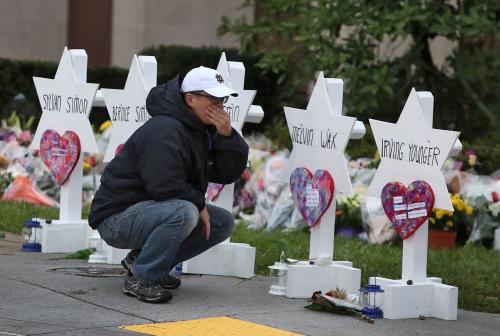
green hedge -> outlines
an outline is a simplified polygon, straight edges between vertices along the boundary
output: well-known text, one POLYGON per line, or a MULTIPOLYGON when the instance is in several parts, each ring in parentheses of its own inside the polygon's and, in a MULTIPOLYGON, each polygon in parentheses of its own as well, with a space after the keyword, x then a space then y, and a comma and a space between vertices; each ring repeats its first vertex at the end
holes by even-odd
MULTIPOLYGON (((184 74, 191 68, 201 65, 215 68, 224 50, 229 61, 240 61, 244 63, 246 68, 245 89, 258 89, 258 93, 253 104, 261 105, 266 113, 262 125, 246 124, 245 131, 258 131, 277 114, 282 112, 282 106, 279 102, 279 94, 278 79, 271 75, 263 77, 255 66, 258 59, 239 54, 236 49, 224 49, 213 47, 206 47, 196 48, 180 46, 159 46, 142 50, 137 54, 155 56, 158 63, 158 84, 168 80, 179 73, 184 74)), ((57 63, 50 62, 4 59, 0 58, 0 103, 1 119, 8 117, 13 110, 17 110, 17 114, 23 117, 23 113, 34 114, 39 118, 41 111, 32 77, 36 76, 40 77, 53 78, 57 69, 57 63), (18 103, 13 103, 13 98, 19 93, 23 93, 28 100, 21 108, 18 103)), ((115 67, 88 66, 87 81, 91 83, 99 83, 101 88, 123 88, 129 70, 115 67)), ((104 108, 95 108, 90 115, 91 122, 95 127, 109 118, 104 108)))
MULTIPOLYGON (((13 110, 18 110, 16 113, 22 117, 27 113, 34 114, 39 118, 41 114, 41 110, 32 77, 35 76, 40 77, 53 78, 57 69, 57 63, 51 62, 4 59, 0 58, 0 97, 1 119, 8 117, 13 110), (27 102, 22 104, 21 111, 19 104, 13 102, 13 98, 19 93, 25 94, 27 102)), ((87 81, 90 83, 99 83, 101 88, 123 88, 127 76, 128 70, 122 69, 115 67, 89 66, 87 74, 87 81)), ((95 108, 90 115, 90 119, 93 124, 99 124, 105 120, 109 119, 107 114, 105 108, 95 108)), ((33 126, 36 127, 37 123, 36 121, 33 126)))
POLYGON ((32 78, 33 76, 46 77, 53 77, 57 68, 57 64, 50 62, 28 61, 20 61, 0 58, 0 119, 4 119, 8 117, 13 109, 17 109, 17 114, 24 119, 26 114, 35 114, 39 119, 41 112, 34 84, 32 78), (14 97, 20 93, 24 94, 27 98, 27 102, 22 103, 22 112, 18 110, 21 106, 14 106, 13 101, 14 97))
POLYGON ((271 74, 262 75, 256 65, 259 60, 258 58, 239 53, 237 49, 228 48, 224 49, 216 47, 203 47, 197 48, 182 46, 157 46, 142 50, 139 54, 146 55, 155 56, 158 63, 158 83, 166 81, 178 74, 184 74, 192 68, 201 65, 213 68, 217 67, 222 52, 226 52, 226 57, 228 61, 232 61, 243 62, 246 70, 245 75, 245 89, 256 89, 258 91, 253 104, 262 106, 264 110, 265 115, 261 124, 245 124, 244 132, 258 131, 262 131, 265 125, 270 124, 273 117, 283 112, 280 95, 279 84, 279 80, 275 75, 271 74))
POLYGON ((467 150, 472 149, 477 157, 477 164, 473 167, 479 174, 484 175, 489 175, 497 170, 500 170, 500 144, 493 140, 485 138, 473 143, 462 140, 463 144, 463 150, 457 158, 465 162, 465 168, 469 167, 467 166, 467 150))

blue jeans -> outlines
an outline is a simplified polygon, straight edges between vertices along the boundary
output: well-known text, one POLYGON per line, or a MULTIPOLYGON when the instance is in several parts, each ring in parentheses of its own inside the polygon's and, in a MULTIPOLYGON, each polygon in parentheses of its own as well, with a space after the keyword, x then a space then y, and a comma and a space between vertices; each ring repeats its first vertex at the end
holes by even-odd
POLYGON ((177 264, 193 257, 205 251, 209 248, 223 241, 229 237, 234 227, 234 219, 231 213, 219 207, 207 205, 211 226, 210 238, 206 240, 202 232, 202 225, 197 207, 192 203, 187 201, 175 199, 163 202, 149 201, 140 202, 131 206, 123 211, 108 217, 97 228, 103 240, 110 246, 125 249, 142 249, 132 266, 133 273, 143 284, 148 285, 157 283, 167 276, 171 269, 177 264))

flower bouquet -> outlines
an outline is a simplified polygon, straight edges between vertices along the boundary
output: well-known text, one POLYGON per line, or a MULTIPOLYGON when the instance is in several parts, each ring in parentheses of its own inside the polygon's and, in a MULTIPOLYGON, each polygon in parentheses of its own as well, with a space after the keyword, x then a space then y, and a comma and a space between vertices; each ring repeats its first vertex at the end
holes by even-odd
POLYGON ((441 209, 434 208, 429 218, 429 247, 443 247, 450 248, 454 246, 456 240, 464 243, 468 238, 472 221, 472 216, 474 212, 474 208, 458 194, 450 195, 454 211, 450 211, 441 209))

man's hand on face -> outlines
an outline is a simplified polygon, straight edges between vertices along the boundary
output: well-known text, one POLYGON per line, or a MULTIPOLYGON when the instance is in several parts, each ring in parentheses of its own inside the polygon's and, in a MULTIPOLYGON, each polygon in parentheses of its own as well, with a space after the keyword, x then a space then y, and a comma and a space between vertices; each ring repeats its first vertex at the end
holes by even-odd
POLYGON ((231 135, 232 131, 230 119, 229 114, 224 111, 222 103, 219 105, 211 105, 208 109, 207 117, 210 122, 215 126, 219 134, 226 136, 231 135))
POLYGON ((206 206, 204 209, 200 211, 200 218, 202 222, 203 226, 202 231, 204 236, 208 241, 210 234, 210 229, 211 227, 209 215, 206 206))

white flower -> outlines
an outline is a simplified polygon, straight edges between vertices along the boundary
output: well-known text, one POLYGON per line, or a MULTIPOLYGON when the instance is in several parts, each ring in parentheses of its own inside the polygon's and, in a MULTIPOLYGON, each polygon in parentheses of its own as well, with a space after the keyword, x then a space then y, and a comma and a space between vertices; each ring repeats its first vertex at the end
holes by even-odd
POLYGON ((495 202, 497 203, 492 203, 489 205, 489 209, 494 217, 498 216, 498 215, 500 212, 500 202, 495 202))

